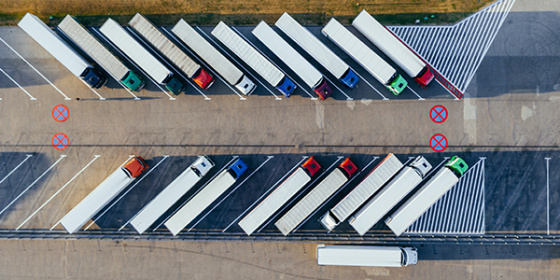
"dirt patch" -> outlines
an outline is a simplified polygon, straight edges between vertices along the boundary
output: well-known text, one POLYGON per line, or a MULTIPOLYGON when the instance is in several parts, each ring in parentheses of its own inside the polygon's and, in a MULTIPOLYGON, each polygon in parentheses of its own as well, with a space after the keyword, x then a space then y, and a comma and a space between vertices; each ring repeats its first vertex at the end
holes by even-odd
POLYGON ((151 18, 158 24, 168 24, 171 18, 176 19, 180 17, 188 18, 200 24, 213 24, 221 20, 225 20, 232 24, 253 24, 263 19, 272 22, 283 12, 301 15, 301 19, 308 24, 324 24, 330 17, 345 18, 352 18, 364 9, 375 15, 389 15, 379 19, 385 23, 394 23, 409 24, 418 19, 426 23, 453 22, 495 1, 496 0, 375 0, 363 1, 317 0, 290 1, 280 0, 218 0, 196 1, 146 0, 87 0, 83 1, 69 0, 2 0, 0 4, 0 25, 14 25, 27 12, 33 13, 46 21, 61 18, 68 13, 95 24, 99 22, 98 18, 121 16, 123 21, 138 12, 148 15, 155 15, 151 18), (386 22, 385 19, 392 19, 394 22, 386 22), (423 20, 428 15, 428 20, 423 20))

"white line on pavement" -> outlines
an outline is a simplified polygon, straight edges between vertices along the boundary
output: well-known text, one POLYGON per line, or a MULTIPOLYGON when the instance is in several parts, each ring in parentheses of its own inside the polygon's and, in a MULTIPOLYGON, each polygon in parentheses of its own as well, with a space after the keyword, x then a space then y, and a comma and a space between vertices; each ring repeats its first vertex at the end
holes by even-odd
POLYGON ((13 173, 31 157, 34 155, 28 154, 24 160, 20 163, 12 170, 1 180, 0 179, 0 184, 1 184, 13 173))
POLYGON ((61 155, 59 159, 44 172, 21 193, 13 200, 1 211, 0 212, 0 216, 24 194, 34 185, 43 177, 53 168, 63 159, 67 156, 65 155, 61 155))
POLYGON ((352 71, 363 81, 371 88, 380 95, 383 99, 384 100, 390 100, 386 97, 378 90, 370 83, 359 74, 358 75, 357 71, 352 71))
POLYGON ((419 99, 420 100, 425 100, 425 99, 421 97, 417 92, 416 94, 416 90, 415 92, 411 87, 407 85, 407 88, 415 94, 419 99))
POLYGON ((551 158, 547 158, 549 157, 545 158, 546 162, 546 170, 547 178, 546 182, 547 198, 547 235, 550 235, 550 202, 549 179, 549 163, 551 158))
POLYGON ((84 167, 76 174, 64 185, 54 194, 45 202, 37 209, 26 219, 15 229, 18 230, 34 216, 47 204, 57 195, 63 190, 74 180, 87 168, 96 160, 101 156, 99 155, 95 155, 93 159, 84 167))
POLYGON ((68 97, 57 87, 41 73, 32 65, 22 56, 9 45, 1 38, 0 37, 0 41, 1 41, 9 48, 21 59, 37 73, 54 88, 62 95, 65 97, 65 100, 70 100, 70 98, 68 97))
MULTIPOLYGON (((0 67, 0 71, 7 77, 15 84, 25 93, 30 97, 30 100, 38 100, 34 97, 18 83, 1 68, 0 67)), ((0 100, 2 100, 1 97, 0 100)))

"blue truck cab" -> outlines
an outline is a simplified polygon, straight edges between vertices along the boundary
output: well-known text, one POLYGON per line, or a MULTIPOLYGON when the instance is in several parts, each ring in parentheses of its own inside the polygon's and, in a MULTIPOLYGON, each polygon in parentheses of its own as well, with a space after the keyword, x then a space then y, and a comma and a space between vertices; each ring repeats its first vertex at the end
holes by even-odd
POLYGON ((237 159, 228 169, 229 173, 237 180, 238 179, 245 173, 248 168, 246 164, 240 159, 237 159))
POLYGON ((357 83, 359 82, 359 78, 357 74, 354 72, 353 72, 351 68, 348 68, 348 69, 345 73, 339 80, 341 82, 345 85, 350 88, 354 88, 357 83))
POLYGON ((293 92, 297 87, 296 84, 287 77, 284 77, 284 79, 282 81, 276 88, 282 92, 286 98, 289 98, 293 92))

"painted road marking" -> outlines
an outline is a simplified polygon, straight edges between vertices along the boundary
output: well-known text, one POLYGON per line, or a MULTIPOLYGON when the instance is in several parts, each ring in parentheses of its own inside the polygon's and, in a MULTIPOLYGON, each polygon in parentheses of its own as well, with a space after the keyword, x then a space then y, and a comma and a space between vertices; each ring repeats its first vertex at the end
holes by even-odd
MULTIPOLYGON (((34 97, 18 83, 10 76, 1 68, 0 67, 0 72, 1 72, 7 77, 15 84, 25 93, 30 97, 30 100, 38 100, 34 97)), ((2 100, 1 97, 0 100, 2 100)))
POLYGON ((236 62, 237 66, 243 69, 247 75, 248 75, 256 81, 262 86, 270 93, 274 96, 276 100, 282 100, 275 93, 262 83, 260 78, 256 77, 249 71, 238 61, 231 55, 226 51, 208 35, 198 27, 197 27, 200 32, 204 34, 207 39, 213 43, 217 48, 221 50, 223 54, 225 54, 232 60, 236 62))
POLYGON ((0 179, 0 184, 1 184, 13 173, 22 165, 31 157, 34 155, 28 154, 27 154, 25 159, 20 163, 13 169, 1 180, 0 179))
POLYGON ((409 86, 407 85, 406 87, 418 97, 418 100, 426 100, 423 98, 415 91, 409 86))
POLYGON ((547 178, 546 182, 547 200, 547 235, 550 235, 550 202, 549 179, 549 163, 551 158, 547 157, 546 159, 545 157, 546 165, 546 174, 547 178))
POLYGON ((164 155, 162 159, 152 168, 148 170, 145 175, 140 178, 129 188, 114 201, 99 215, 85 228, 82 230, 85 231, 87 230, 95 223, 106 213, 117 203, 127 194, 133 189, 146 177, 154 170, 163 162, 170 156, 168 155, 164 155))
POLYGON ((386 97, 377 89, 368 81, 356 71, 353 69, 351 70, 363 81, 371 88, 376 92, 382 97, 382 100, 390 100, 386 97))
POLYGON ((99 155, 95 155, 93 159, 84 167, 76 174, 64 185, 54 194, 45 202, 37 209, 26 219, 15 229, 18 230, 34 216, 47 204, 57 195, 63 190, 74 180, 87 168, 96 160, 101 156, 99 155))
POLYGON ((52 144, 55 149, 59 150, 63 150, 68 147, 69 143, 69 139, 67 135, 63 133, 58 133, 54 135, 52 139, 52 144))
POLYGON ((65 100, 69 100, 71 99, 67 96, 57 87, 41 73, 32 65, 22 56, 9 45, 1 38, 0 37, 0 41, 1 41, 21 59, 29 66, 46 81, 62 95, 65 97, 65 100))
POLYGON ((56 122, 63 122, 67 120, 69 116, 69 109, 64 105, 60 104, 56 106, 55 106, 52 111, 52 116, 56 122))
POLYGON ((32 187, 43 177, 52 169, 63 159, 67 156, 65 155, 61 155, 58 160, 45 171, 35 180, 22 192, 14 199, 2 210, 0 211, 0 215, 1 215, 12 205, 22 196, 32 187))
POLYGON ((311 100, 319 100, 315 97, 309 92, 302 87, 294 78, 289 75, 271 59, 267 56, 249 40, 240 32, 233 26, 230 26, 234 31, 246 41, 256 50, 275 66, 285 75, 293 82, 303 91, 310 97, 311 97, 311 100))
POLYGON ((297 200, 302 194, 307 192, 307 190, 313 186, 319 179, 323 179, 327 174, 331 174, 330 173, 329 171, 341 160, 345 158, 342 156, 338 156, 336 161, 333 163, 326 169, 317 177, 311 182, 307 184, 306 184, 305 188, 299 190, 297 196, 293 197, 283 205, 279 211, 278 211, 261 226, 256 232, 257 234, 261 231, 269 224, 281 213, 293 202, 297 200))
POLYGON ((203 186, 196 190, 197 191, 193 194, 184 202, 169 215, 159 224, 151 231, 154 232, 160 227, 176 213, 180 209, 197 194, 204 188, 217 176, 224 170, 232 164, 239 156, 233 156, 233 158, 227 163, 213 176, 208 180, 206 182, 203 186))
POLYGON ((193 225, 192 227, 187 230, 187 232, 189 232, 200 222, 207 216, 216 208, 226 199, 241 186, 260 169, 271 159, 275 157, 273 156, 267 156, 267 159, 258 167, 250 174, 238 185, 230 192, 224 197, 212 208, 201 218, 200 218, 198 222, 193 225))
POLYGON ((445 150, 448 144, 447 138, 442 134, 436 134, 430 138, 430 145, 433 151, 437 152, 441 152, 445 150))
MULTIPOLYGON (((97 34, 98 37, 103 39, 104 42, 108 44, 114 49, 124 58, 130 63, 134 65, 136 65, 117 47, 100 32, 96 29, 95 28, 91 28, 92 31, 97 34)), ((119 78, 115 77, 113 77, 118 83, 120 85, 131 95, 134 97, 134 100, 139 100, 141 99, 137 96, 129 89, 119 81, 119 78)))
POLYGON ((270 188, 264 193, 252 204, 240 215, 221 232, 225 232, 228 229, 251 209, 252 209, 257 202, 260 202, 263 198, 265 196, 271 192, 289 175, 297 168, 307 159, 310 158, 307 156, 303 156, 301 161, 299 162, 291 169, 279 180, 270 188))
POLYGON ((441 123, 445 122, 448 116, 448 112, 446 108, 442 105, 437 105, 433 107, 432 107, 430 111, 430 119, 436 123, 441 123))

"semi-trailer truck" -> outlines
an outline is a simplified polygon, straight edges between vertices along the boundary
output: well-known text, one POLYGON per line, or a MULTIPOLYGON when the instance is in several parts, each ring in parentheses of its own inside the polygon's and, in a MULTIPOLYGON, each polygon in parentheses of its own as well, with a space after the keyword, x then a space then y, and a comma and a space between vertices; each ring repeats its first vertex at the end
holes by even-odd
POLYGON ((256 37, 294 72, 311 88, 315 91, 322 100, 324 100, 332 94, 333 90, 322 74, 292 47, 282 38, 265 22, 261 21, 251 33, 256 37))
POLYGON ((361 10, 363 11, 352 21, 352 25, 392 60, 419 84, 423 87, 425 87, 433 80, 434 76, 425 62, 423 61, 393 34, 373 17, 365 10, 361 10))
POLYGON ((36 16, 32 14, 28 13, 19 21, 18 26, 21 28, 32 38, 47 51, 73 74, 87 83, 91 88, 101 88, 107 81, 106 77, 101 72, 88 62, 79 54, 65 41, 36 16))
POLYGON ((375 78, 386 87, 395 95, 399 95, 407 86, 407 81, 390 65, 347 29, 334 18, 333 17, 322 30, 322 34, 331 40, 364 68, 375 78))
POLYGON ((110 18, 100 27, 99 31, 110 41, 154 80, 158 83, 165 86, 169 91, 176 95, 180 94, 183 90, 184 86, 174 75, 174 74, 150 53, 137 41, 118 23, 110 18))
POLYGON ((206 156, 201 156, 174 180, 133 217, 130 223, 141 235, 144 232, 166 212, 203 177, 214 167, 214 163, 206 156))
POLYGON ((223 22, 220 22, 211 32, 217 39, 234 53, 250 67, 261 76, 270 84, 279 90, 285 97, 289 98, 292 93, 297 87, 293 81, 292 81, 281 71, 252 46, 223 22))
POLYGON ((349 224, 362 236, 382 218, 409 193, 420 183, 432 167, 428 161, 423 156, 417 156, 411 163, 406 166, 393 178, 349 219, 349 224))
POLYGON ((347 157, 339 166, 324 179, 275 223, 275 226, 286 236, 293 231, 308 217, 347 182, 354 174, 357 170, 356 165, 347 157))
POLYGON ((238 223, 247 235, 251 235, 255 231, 285 204, 312 179, 321 168, 313 156, 312 156, 299 167, 263 200, 248 214, 238 223))
POLYGON ((240 70, 205 39, 192 27, 188 23, 181 18, 178 23, 172 28, 172 32, 204 61, 230 84, 235 87, 238 91, 247 96, 254 92, 256 88, 256 84, 250 79, 240 70))
POLYGON ((385 220, 385 223, 398 237, 424 213, 458 182, 460 177, 467 171, 468 166, 464 160, 454 155, 447 163, 401 206, 385 220))
POLYGON ((245 172, 248 168, 246 164, 240 159, 237 159, 234 163, 220 173, 191 199, 184 205, 164 223, 167 229, 174 235, 176 235, 188 225, 217 199, 231 187, 245 172))
POLYGON ((188 78, 193 80, 199 87, 205 90, 209 88, 215 81, 213 77, 197 63, 189 57, 169 39, 154 25, 146 18, 138 12, 129 22, 129 25, 162 54, 185 74, 188 78))
POLYGON ((133 91, 139 91, 144 87, 145 83, 142 77, 127 67, 116 57, 92 34, 75 19, 71 16, 67 15, 58 26, 58 27, 69 39, 92 59, 111 76, 116 80, 129 89, 133 91))
POLYGON ((71 234, 77 231, 120 193, 142 173, 149 168, 149 167, 141 157, 133 157, 124 165, 115 171, 108 177, 75 207, 61 219, 60 224, 71 234))
POLYGON ((346 266, 366 266, 389 267, 399 267, 417 264, 418 257, 416 248, 410 247, 367 246, 337 245, 331 245, 317 244, 317 265, 323 265, 346 266))
POLYGON ((288 13, 284 13, 276 22, 275 25, 302 48, 308 53, 343 84, 352 89, 358 83, 359 78, 349 66, 330 49, 325 46, 322 42, 288 14, 288 13))
POLYGON ((324 214, 319 220, 322 226, 330 232, 337 226, 344 221, 373 195, 403 167, 403 165, 395 155, 389 153, 380 163, 376 165, 364 179, 338 203, 331 209, 324 214))

